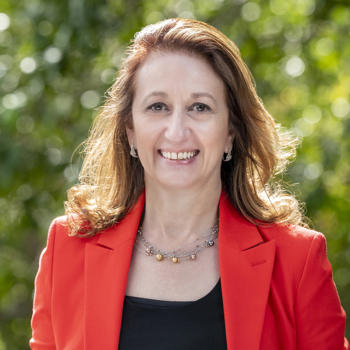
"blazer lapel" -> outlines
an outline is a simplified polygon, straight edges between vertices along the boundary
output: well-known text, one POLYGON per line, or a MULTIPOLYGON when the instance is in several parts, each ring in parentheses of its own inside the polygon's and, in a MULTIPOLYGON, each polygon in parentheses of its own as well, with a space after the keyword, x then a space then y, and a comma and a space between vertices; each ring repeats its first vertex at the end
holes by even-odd
POLYGON ((107 350, 114 350, 118 348, 120 330, 121 326, 123 306, 129 268, 132 252, 137 230, 144 206, 144 194, 142 194, 130 213, 119 223, 100 233, 97 240, 86 244, 85 251, 85 318, 84 350, 91 350, 102 349, 107 350))
POLYGON ((264 242, 256 226, 250 223, 234 209, 224 191, 220 197, 219 214, 219 258, 226 334, 228 350, 241 349, 258 350, 262 331, 275 255, 275 241, 264 242))

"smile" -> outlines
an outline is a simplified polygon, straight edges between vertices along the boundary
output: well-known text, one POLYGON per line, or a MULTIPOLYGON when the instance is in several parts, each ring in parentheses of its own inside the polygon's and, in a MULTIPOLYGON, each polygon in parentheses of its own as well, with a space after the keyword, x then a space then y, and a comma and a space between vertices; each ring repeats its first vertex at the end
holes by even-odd
POLYGON ((162 156, 163 158, 171 160, 187 160, 192 158, 196 156, 199 152, 198 150, 182 152, 166 152, 159 150, 159 152, 162 156))

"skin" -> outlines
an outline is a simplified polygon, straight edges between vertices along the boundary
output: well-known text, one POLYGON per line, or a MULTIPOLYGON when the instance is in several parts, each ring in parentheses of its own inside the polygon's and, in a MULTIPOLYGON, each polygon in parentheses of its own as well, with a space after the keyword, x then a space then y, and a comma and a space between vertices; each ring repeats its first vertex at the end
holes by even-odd
POLYGON ((181 52, 157 52, 149 55, 137 72, 135 82, 135 92, 132 108, 133 128, 127 130, 129 143, 134 145, 145 171, 146 199, 145 214, 143 225, 145 237, 153 242, 170 248, 180 246, 192 242, 200 236, 207 234, 209 228, 216 222, 218 203, 221 192, 220 168, 224 152, 228 152, 232 146, 232 135, 229 135, 228 127, 229 113, 225 98, 225 87, 223 82, 206 61, 201 57, 181 52), (170 160, 163 157, 160 151, 171 152, 192 151, 199 154, 189 160, 170 160))

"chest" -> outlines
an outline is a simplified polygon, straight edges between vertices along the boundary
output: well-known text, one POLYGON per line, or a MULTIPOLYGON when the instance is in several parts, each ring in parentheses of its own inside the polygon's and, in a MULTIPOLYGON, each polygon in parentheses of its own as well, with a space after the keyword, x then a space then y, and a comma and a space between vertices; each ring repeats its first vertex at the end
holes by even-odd
POLYGON ((128 280, 126 290, 126 295, 160 300, 187 301, 197 300, 207 294, 214 288, 220 277, 219 264, 218 247, 214 246, 209 249, 202 250, 195 261, 185 260, 175 264, 167 258, 160 262, 156 260, 155 256, 148 256, 141 250, 134 248, 133 251, 128 276, 128 280))

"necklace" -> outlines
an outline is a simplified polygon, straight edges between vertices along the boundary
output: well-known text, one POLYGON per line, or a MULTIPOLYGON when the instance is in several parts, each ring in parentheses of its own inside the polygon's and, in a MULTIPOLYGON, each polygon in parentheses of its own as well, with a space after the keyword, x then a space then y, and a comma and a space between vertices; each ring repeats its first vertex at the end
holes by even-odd
MULTIPOLYGON (((161 261, 165 259, 169 259, 174 263, 178 263, 182 260, 196 260, 199 252, 205 248, 209 248, 214 246, 214 241, 218 236, 218 224, 216 224, 210 228, 210 233, 202 238, 205 238, 205 240, 199 243, 192 249, 187 251, 182 249, 182 248, 171 251, 166 251, 156 248, 152 243, 148 241, 144 238, 143 233, 142 226, 140 226, 138 230, 138 234, 136 240, 141 241, 145 248, 144 251, 146 255, 151 256, 155 256, 157 261, 161 261)), ((194 241, 197 242, 201 240, 201 239, 198 239, 194 241)))

